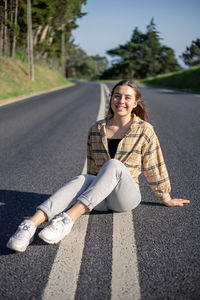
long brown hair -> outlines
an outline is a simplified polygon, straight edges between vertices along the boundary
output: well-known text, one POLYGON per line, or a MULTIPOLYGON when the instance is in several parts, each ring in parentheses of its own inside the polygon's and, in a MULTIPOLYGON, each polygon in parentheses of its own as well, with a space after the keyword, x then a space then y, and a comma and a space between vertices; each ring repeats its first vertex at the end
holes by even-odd
POLYGON ((108 116, 113 116, 114 114, 114 113, 111 107, 111 100, 113 95, 116 88, 116 87, 126 85, 130 87, 135 91, 136 95, 137 106, 131 111, 143 120, 146 121, 148 121, 149 120, 146 109, 146 105, 143 99, 142 98, 141 92, 138 89, 135 83, 131 80, 123 80, 119 82, 113 87, 113 88, 111 92, 110 99, 108 114, 108 116))

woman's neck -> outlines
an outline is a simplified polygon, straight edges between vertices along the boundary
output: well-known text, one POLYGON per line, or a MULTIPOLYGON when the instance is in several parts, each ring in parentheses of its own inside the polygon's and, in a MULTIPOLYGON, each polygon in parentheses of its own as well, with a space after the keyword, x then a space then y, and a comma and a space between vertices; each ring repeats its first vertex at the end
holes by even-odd
POLYGON ((131 116, 119 117, 114 115, 112 119, 112 125, 120 127, 124 127, 125 126, 129 123, 132 122, 133 118, 131 116))

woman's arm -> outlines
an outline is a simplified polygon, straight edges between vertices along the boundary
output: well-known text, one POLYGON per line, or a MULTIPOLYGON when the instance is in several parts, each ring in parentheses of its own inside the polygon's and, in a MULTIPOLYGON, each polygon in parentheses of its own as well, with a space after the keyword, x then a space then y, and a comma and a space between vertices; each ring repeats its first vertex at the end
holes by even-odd
POLYGON ((171 199, 170 193, 171 189, 170 182, 166 166, 164 160, 159 141, 154 131, 152 131, 150 136, 148 133, 149 138, 143 147, 142 150, 143 164, 144 174, 151 188, 154 192, 160 202, 167 206, 182 206, 191 202, 189 200, 181 199, 171 199))

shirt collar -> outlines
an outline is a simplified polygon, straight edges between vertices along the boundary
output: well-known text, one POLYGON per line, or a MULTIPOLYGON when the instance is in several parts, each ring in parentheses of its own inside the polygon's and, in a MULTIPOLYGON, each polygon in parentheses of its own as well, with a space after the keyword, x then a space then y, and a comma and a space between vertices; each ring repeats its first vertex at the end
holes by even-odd
MULTIPOLYGON (((138 117, 137 115, 133 114, 133 122, 130 127, 130 129, 133 129, 134 126, 140 124, 143 120, 138 117)), ((102 120, 98 120, 97 123, 98 127, 101 128, 106 125, 107 121, 113 117, 111 116, 107 116, 106 118, 102 120)))

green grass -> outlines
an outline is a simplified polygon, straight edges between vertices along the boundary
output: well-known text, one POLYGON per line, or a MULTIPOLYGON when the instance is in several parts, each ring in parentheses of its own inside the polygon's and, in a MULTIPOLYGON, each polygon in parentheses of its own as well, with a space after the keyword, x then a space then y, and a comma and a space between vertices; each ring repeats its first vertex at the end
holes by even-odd
POLYGON ((145 85, 157 87, 183 91, 194 93, 200 93, 200 66, 195 66, 197 67, 191 67, 190 69, 182 70, 177 72, 160 75, 153 77, 147 78, 142 80, 138 80, 138 82, 143 84, 145 85))
MULTIPOLYGON (((35 64, 34 68, 35 72, 35 81, 33 82, 29 79, 28 74, 28 64, 19 60, 0 56, 0 100, 5 99, 11 98, 28 94, 35 92, 47 90, 53 88, 60 87, 69 84, 70 82, 61 76, 59 72, 50 68, 46 63, 35 64)), ((164 74, 154 77, 147 78, 142 80, 137 80, 136 82, 155 87, 172 89, 195 93, 200 93, 200 66, 196 66, 186 70, 182 70, 177 72, 164 74)), ((105 82, 117 82, 120 80, 99 80, 105 82)), ((80 78, 76 80, 81 80, 80 78)))
POLYGON ((35 74, 35 81, 33 82, 29 79, 28 72, 28 67, 27 63, 25 63, 19 60, 4 57, 0 57, 0 100, 18 96, 29 94, 35 92, 46 90, 53 88, 60 87, 71 83, 64 78, 63 78, 58 71, 51 69, 46 63, 35 64, 34 68, 35 74))

